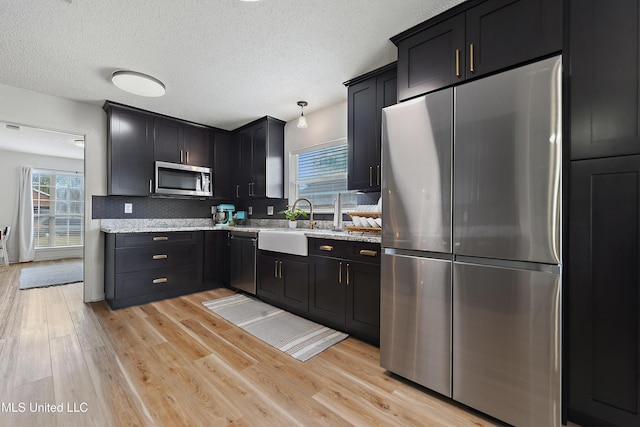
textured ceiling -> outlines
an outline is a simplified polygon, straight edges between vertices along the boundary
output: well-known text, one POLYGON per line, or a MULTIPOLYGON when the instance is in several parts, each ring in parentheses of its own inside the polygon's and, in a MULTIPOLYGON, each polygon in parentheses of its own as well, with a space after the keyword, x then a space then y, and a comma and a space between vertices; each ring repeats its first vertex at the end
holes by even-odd
POLYGON ((346 100, 346 92, 342 82, 396 60, 396 49, 389 38, 461 2, 456 0, 263 0, 256 2, 231 0, 1 0, 0 5, 0 83, 101 106, 105 99, 225 129, 233 129, 267 114, 289 122, 299 114, 298 100, 308 100, 307 113, 346 100), (110 75, 116 69, 130 69, 152 75, 166 83, 167 94, 160 98, 146 98, 124 93, 110 83, 110 75))

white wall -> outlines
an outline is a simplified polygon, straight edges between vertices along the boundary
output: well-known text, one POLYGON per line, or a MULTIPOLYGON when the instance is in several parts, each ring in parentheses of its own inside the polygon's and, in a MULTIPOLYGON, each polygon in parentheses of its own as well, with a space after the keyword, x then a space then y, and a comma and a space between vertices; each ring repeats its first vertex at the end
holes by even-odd
POLYGON ((308 127, 304 129, 297 128, 297 119, 286 123, 285 128, 285 198, 288 197, 289 183, 289 161, 288 163, 289 152, 303 148, 341 139, 347 137, 347 101, 304 115, 307 119, 308 127))
POLYGON ((85 208, 85 219, 84 276, 85 288, 84 297, 85 301, 95 301, 104 299, 104 264, 103 257, 104 246, 99 220, 91 220, 92 207, 91 195, 106 195, 107 185, 107 152, 106 147, 107 125, 106 114, 100 107, 0 84, 0 121, 46 129, 85 135, 85 197, 87 201, 85 208))
MULTIPOLYGON (((0 227, 7 225, 17 226, 17 220, 18 214, 17 210, 18 188, 18 176, 19 170, 23 166, 64 171, 83 172, 84 168, 84 160, 46 156, 2 150, 0 150, 0 183, 0 201, 0 227)), ((82 256, 82 249, 45 249, 36 251, 36 261, 48 259, 54 259, 65 257, 82 256)), ((17 257, 18 238, 9 239, 9 247, 10 262, 17 262, 17 257)))

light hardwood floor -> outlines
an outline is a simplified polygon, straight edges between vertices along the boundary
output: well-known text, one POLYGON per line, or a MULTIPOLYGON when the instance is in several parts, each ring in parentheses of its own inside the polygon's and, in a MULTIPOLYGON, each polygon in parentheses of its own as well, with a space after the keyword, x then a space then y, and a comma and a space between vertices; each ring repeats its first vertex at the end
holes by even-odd
POLYGON ((233 294, 229 289, 219 289, 135 307, 112 311, 105 302, 82 304, 82 284, 76 284, 19 291, 18 284, 21 265, 11 265, 8 271, 0 271, 0 426, 280 426, 298 425, 303 426, 489 426, 498 424, 448 400, 403 381, 379 367, 379 349, 351 337, 304 363, 274 349, 210 312, 200 302, 233 294))

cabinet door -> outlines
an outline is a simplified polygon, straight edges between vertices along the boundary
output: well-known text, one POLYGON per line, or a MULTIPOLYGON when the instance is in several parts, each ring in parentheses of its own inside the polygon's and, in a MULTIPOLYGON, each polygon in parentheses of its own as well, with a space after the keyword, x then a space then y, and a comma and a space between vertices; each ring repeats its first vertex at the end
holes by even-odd
POLYGON ((374 186, 375 172, 375 159, 379 157, 379 153, 374 152, 378 149, 376 142, 376 121, 378 115, 376 105, 377 96, 376 91, 377 85, 376 78, 373 77, 348 88, 348 189, 353 190, 363 190, 368 191, 374 186))
POLYGON ((229 285, 229 265, 230 259, 229 232, 225 231, 204 231, 204 281, 208 284, 214 284, 229 285))
POLYGON ((149 196, 151 192, 153 172, 153 119, 149 115, 112 107, 109 111, 110 116, 109 125, 109 155, 108 160, 109 164, 108 195, 145 196, 149 196))
POLYGON ((466 42, 467 56, 466 77, 478 76, 540 57, 552 53, 562 51, 562 2, 557 0, 489 0, 466 11, 466 42))
POLYGON ((640 22, 640 6, 637 0, 629 0, 612 2, 605 0, 572 0, 570 22, 571 102, 571 159, 578 159, 605 157, 640 153, 640 120, 638 106, 640 102, 640 36, 638 29, 640 22))
POLYGON ((400 42, 398 48, 398 100, 405 100, 459 82, 464 78, 466 66, 465 43, 465 17, 463 13, 436 25, 400 42))
POLYGON ((188 125, 184 125, 184 153, 183 163, 194 166, 212 167, 212 147, 210 137, 210 130, 206 128, 188 125))
POLYGON ((182 163, 184 155, 182 150, 183 130, 183 124, 173 120, 158 118, 154 118, 154 159, 157 161, 162 161, 176 163, 182 163))
POLYGON ((231 200, 235 195, 232 191, 233 151, 231 134, 219 131, 215 131, 214 137, 213 154, 213 198, 223 200, 231 200))
POLYGON ((279 271, 282 282, 282 289, 281 302, 286 305, 295 309, 307 312, 309 305, 309 270, 307 262, 287 259, 281 261, 280 271, 279 271))
POLYGON ((268 299, 274 302, 279 303, 281 299, 280 297, 281 293, 282 283, 279 278, 279 274, 281 267, 277 258, 260 254, 258 257, 257 290, 257 294, 262 298, 268 299))
POLYGON ((239 178, 237 183, 236 194, 242 200, 248 200, 251 194, 251 184, 253 164, 253 137, 251 131, 245 131, 240 134, 240 159, 239 178))
POLYGON ((346 300, 346 327, 349 332, 362 337, 376 344, 379 344, 380 334, 380 264, 351 263, 347 263, 346 278, 347 289, 346 300))
POLYGON ((569 419, 587 427, 605 425, 640 426, 640 392, 638 378, 640 362, 640 287, 639 283, 640 237, 640 156, 572 161, 569 232, 568 333, 569 405, 569 419))
POLYGON ((311 294, 309 300, 309 313, 339 327, 343 327, 345 322, 346 295, 345 286, 346 263, 340 260, 320 257, 311 257, 313 264, 312 273, 310 278, 311 286, 311 294))
POLYGON ((266 121, 253 127, 252 132, 252 164, 250 176, 251 187, 250 192, 250 197, 266 197, 266 185, 267 177, 266 173, 267 155, 266 151, 268 134, 268 124, 266 121))

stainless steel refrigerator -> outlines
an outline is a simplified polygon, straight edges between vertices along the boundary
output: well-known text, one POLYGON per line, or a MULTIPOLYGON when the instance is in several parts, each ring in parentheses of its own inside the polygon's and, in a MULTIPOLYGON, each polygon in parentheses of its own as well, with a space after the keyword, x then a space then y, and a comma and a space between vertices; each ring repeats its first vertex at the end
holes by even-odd
POLYGON ((560 426, 561 412, 561 187, 561 57, 557 56, 383 109, 382 178, 383 206, 381 316, 381 365, 389 370, 508 423, 520 426, 560 426))

